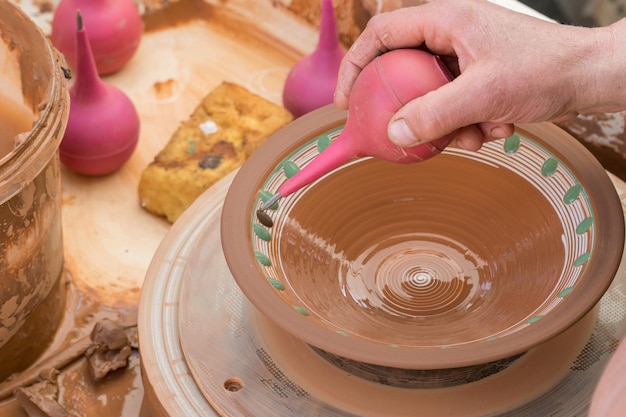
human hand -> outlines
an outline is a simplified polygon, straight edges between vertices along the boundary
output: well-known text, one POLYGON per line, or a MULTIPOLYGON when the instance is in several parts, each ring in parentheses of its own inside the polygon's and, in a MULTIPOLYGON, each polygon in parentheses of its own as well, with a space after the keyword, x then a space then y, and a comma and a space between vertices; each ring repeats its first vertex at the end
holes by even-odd
MULTIPOLYGON (((470 150, 477 150, 486 142, 513 134, 513 123, 557 121, 584 111, 606 111, 622 105, 609 88, 601 87, 608 72, 621 68, 623 63, 609 70, 611 55, 616 49, 612 27, 594 29, 557 24, 515 12, 483 0, 433 0, 423 5, 375 15, 346 55, 340 68, 334 103, 341 108, 347 108, 351 86, 362 68, 380 52, 401 48, 412 48, 424 45, 432 52, 439 55, 456 77, 452 82, 405 105, 392 117, 388 131, 391 140, 402 146, 413 146, 436 139, 455 131, 457 145, 470 150)), ((626 89, 626 77, 610 81, 626 89)))

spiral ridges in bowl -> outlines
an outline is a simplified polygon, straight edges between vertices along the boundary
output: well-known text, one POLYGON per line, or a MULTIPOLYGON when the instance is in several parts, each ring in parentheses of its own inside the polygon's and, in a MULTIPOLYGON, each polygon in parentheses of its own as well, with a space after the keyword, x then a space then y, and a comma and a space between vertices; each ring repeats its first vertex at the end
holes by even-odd
MULTIPOLYGON (((433 160, 418 164, 402 165, 369 158, 359 159, 329 175, 284 201, 271 214, 275 224, 268 239, 258 248, 272 260, 267 272, 269 283, 284 286, 279 294, 299 312, 334 328, 341 334, 387 343, 391 346, 449 346, 481 340, 492 340, 538 321, 570 291, 578 276, 576 261, 590 251, 592 243, 593 214, 575 177, 543 148, 517 135, 506 141, 489 145, 479 154, 452 148, 433 160)), ((265 190, 276 186, 318 154, 314 141, 293 154, 266 184, 265 190)))

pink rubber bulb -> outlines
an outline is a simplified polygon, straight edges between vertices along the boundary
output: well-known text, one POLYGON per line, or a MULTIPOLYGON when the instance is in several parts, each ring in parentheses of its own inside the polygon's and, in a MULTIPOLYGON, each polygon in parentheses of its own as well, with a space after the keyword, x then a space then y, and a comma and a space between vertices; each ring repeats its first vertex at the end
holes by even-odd
POLYGON ((67 62, 72 69, 76 69, 77 61, 75 40, 76 24, 75 19, 76 11, 80 10, 84 20, 85 26, 89 28, 90 38, 90 44, 99 74, 104 75, 119 71, 128 63, 138 49, 144 30, 144 25, 138 9, 133 0, 61 0, 55 10, 51 26, 51 39, 55 47, 63 53, 67 62))
POLYGON ((406 103, 440 87, 449 82, 453 78, 438 57, 425 51, 412 49, 400 49, 388 52, 377 57, 365 67, 355 81, 350 96, 347 121, 342 133, 333 141, 331 145, 299 172, 288 180, 279 188, 278 193, 284 197, 294 192, 354 158, 370 156, 397 163, 411 163, 423 161, 439 154, 453 139, 452 133, 431 142, 408 148, 399 147, 391 142, 387 134, 387 128, 393 114, 406 103))
POLYGON ((80 174, 91 176, 107 175, 121 168, 133 153, 137 145, 140 131, 140 121, 136 109, 131 101, 122 91, 100 79, 91 50, 87 33, 78 14, 79 25, 76 34, 77 65, 74 83, 70 89, 70 108, 67 125, 59 150, 61 162, 70 169, 80 174))
POLYGON ((337 82, 339 67, 345 52, 338 39, 335 15, 332 0, 322 0, 319 40, 316 49, 309 55, 298 61, 291 69, 286 79, 283 91, 283 103, 285 108, 291 112, 294 117, 299 117, 311 111, 333 102, 333 97, 337 82))

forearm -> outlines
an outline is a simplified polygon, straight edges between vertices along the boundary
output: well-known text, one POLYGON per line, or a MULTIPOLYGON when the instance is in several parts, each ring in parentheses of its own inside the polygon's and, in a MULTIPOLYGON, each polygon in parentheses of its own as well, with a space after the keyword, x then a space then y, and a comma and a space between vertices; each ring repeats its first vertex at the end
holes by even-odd
POLYGON ((591 29, 594 36, 590 36, 588 41, 583 46, 581 53, 586 55, 580 65, 581 79, 587 80, 580 87, 580 99, 581 105, 580 112, 605 112, 626 110, 626 18, 610 26, 591 29))

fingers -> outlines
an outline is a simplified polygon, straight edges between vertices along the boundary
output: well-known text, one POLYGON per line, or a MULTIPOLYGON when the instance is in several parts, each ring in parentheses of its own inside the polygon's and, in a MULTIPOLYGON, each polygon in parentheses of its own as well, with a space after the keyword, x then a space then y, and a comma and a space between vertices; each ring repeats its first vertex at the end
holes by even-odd
POLYGON ((458 130, 454 143, 456 146, 469 151, 478 151, 482 146, 484 142, 484 135, 482 131, 478 125, 471 125, 462 128, 458 130))
MULTIPOLYGON (((451 82, 405 104, 391 119, 388 131, 391 140, 400 146, 410 147, 434 140, 457 130, 459 126, 470 126, 493 118, 490 109, 494 106, 489 94, 489 89, 484 87, 484 83, 490 83, 479 71, 468 70, 451 82)), ((480 131, 481 137, 488 137, 492 133, 480 131)), ((502 127, 494 125, 490 128, 502 127)), ((485 130, 490 126, 485 125, 485 130)))
MULTIPOLYGON (((347 108, 351 89, 361 70, 379 54, 395 49, 425 46, 441 57, 456 77, 453 81, 404 105, 393 117, 388 127, 388 133, 391 140, 401 146, 409 147, 434 140, 455 131, 457 145, 467 149, 478 150, 487 141, 510 136, 514 130, 512 124, 483 122, 489 120, 508 121, 502 113, 502 103, 506 101, 506 95, 494 95, 499 84, 489 60, 492 59, 489 45, 483 47, 483 43, 472 42, 472 36, 480 38, 482 31, 472 31, 471 28, 479 27, 486 8, 492 7, 489 3, 467 1, 463 3, 443 0, 433 0, 420 6, 405 8, 374 16, 341 62, 334 103, 341 108, 347 108), (445 16, 441 11, 449 9, 455 12, 445 16), (475 56, 483 57, 484 64, 476 61, 475 56)), ((493 6, 492 14, 499 16, 503 13, 498 6, 493 6)), ((499 24, 487 32, 498 32, 499 24)))
POLYGON ((502 123, 484 122, 478 124, 479 128, 481 131, 483 137, 483 141, 486 142, 503 138, 506 138, 513 135, 515 129, 513 124, 509 123, 502 123))
POLYGON ((510 124, 500 124, 487 122, 485 123, 475 124, 458 129, 455 133, 455 138, 450 145, 473 152, 480 150, 483 144, 487 142, 511 136, 514 132, 514 125, 510 124), (498 135, 494 136, 494 129, 497 129, 498 135))
MULTIPOLYGON (((499 139, 506 138, 514 134, 515 129, 513 124, 496 123, 488 122, 484 122, 463 127, 457 130, 455 134, 454 144, 461 148, 472 151, 477 151, 482 147, 483 143, 499 139)), ((396 129, 408 129, 408 126, 404 125, 390 124, 388 134, 392 142, 399 146, 406 147, 416 146, 416 142, 407 142, 397 141, 398 133, 396 129)))
POLYGON ((362 70, 362 67, 348 59, 348 55, 345 57, 341 63, 339 71, 338 82, 334 94, 334 99, 335 105, 342 109, 348 109, 349 96, 353 83, 362 70))
POLYGON ((487 142, 508 137, 514 133, 514 124, 502 124, 487 122, 464 127, 458 130, 456 137, 453 144, 468 151, 478 151, 486 141, 487 142))
MULTIPOLYGON (((463 127, 457 130, 455 134, 455 138, 451 145, 470 151, 476 151, 480 150, 483 144, 487 142, 511 136, 514 132, 514 124, 499 124, 487 122, 463 127), (494 132, 495 128, 498 134, 494 136, 494 132)), ((400 146, 405 146, 400 144, 396 143, 400 146)))
POLYGON ((416 7, 401 9, 377 15, 371 18, 366 28, 352 46, 343 59, 339 70, 337 86, 334 96, 335 104, 341 108, 347 108, 349 93, 356 78, 363 68, 377 56, 392 49, 417 47, 424 42, 423 23, 428 22, 427 15, 420 5, 416 7), (420 8, 419 13, 414 10, 420 8))

